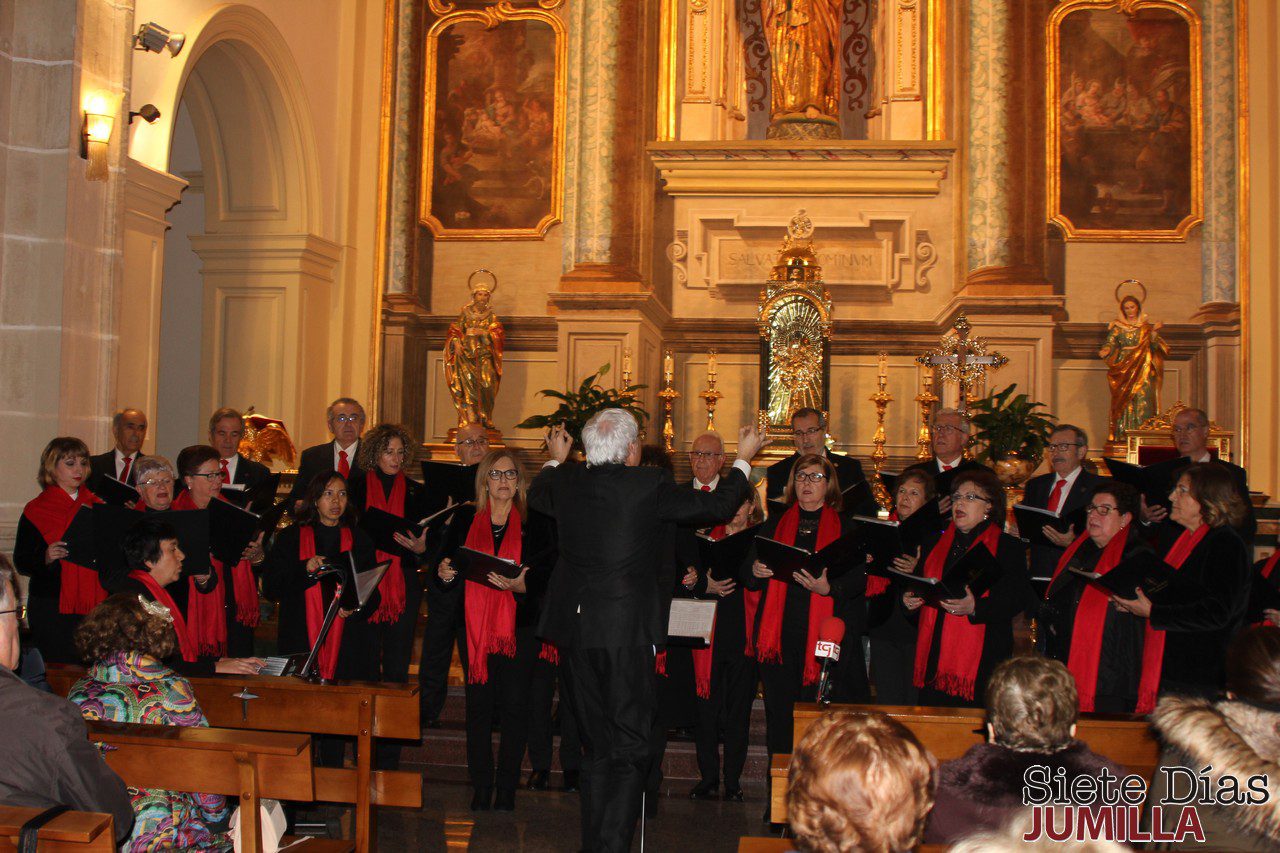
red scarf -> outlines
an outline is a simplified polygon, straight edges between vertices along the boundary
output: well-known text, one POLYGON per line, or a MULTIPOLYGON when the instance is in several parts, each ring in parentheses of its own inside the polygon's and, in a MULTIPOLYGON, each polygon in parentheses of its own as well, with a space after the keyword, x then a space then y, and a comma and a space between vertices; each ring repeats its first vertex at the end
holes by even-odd
MULTIPOLYGON (((23 513, 36 527, 48 545, 61 541, 81 506, 91 506, 103 502, 82 484, 74 499, 62 488, 55 485, 47 487, 25 506, 23 513)), ((61 562, 59 601, 59 613, 85 615, 108 596, 100 582, 98 573, 92 569, 70 562, 64 557, 61 562)))
MULTIPOLYGON (((760 625, 755 644, 756 657, 761 662, 780 663, 782 624, 788 588, 787 582, 770 579, 767 585, 760 625)), ((832 615, 835 603, 831 597, 810 593, 803 685, 814 684, 818 679, 821 669, 815 657, 806 652, 816 644, 820 627, 825 619, 832 615)), ((817 533, 815 551, 819 551, 840 536, 841 526, 839 516, 832 508, 823 506, 817 533)), ((781 516, 773 538, 782 544, 794 545, 799 523, 799 504, 794 504, 781 516)))
MULTIPOLYGON (((1079 697, 1079 711, 1094 712, 1096 703, 1097 679, 1105 625, 1111 597, 1092 584, 1086 584, 1078 603, 1073 621, 1068 667, 1076 681, 1079 697)), ((1122 530, 1114 536, 1103 550, 1094 570, 1098 575, 1105 575, 1120 563, 1127 543, 1127 530, 1122 530)), ((1057 564, 1050 585, 1065 569, 1088 536, 1083 532, 1067 548, 1057 564)))
MULTIPOLYGON (((1148 714, 1154 709, 1161 679, 1166 635, 1163 630, 1154 629, 1149 621, 1146 628, 1138 702, 1136 714, 1148 714)), ((1164 557, 1164 562, 1173 569, 1179 570, 1187 558, 1211 530, 1208 524, 1203 524, 1194 531, 1184 530, 1164 557)))
MULTIPOLYGON (((1260 577, 1264 580, 1268 580, 1273 572, 1277 564, 1280 563, 1280 548, 1276 548, 1278 549, 1271 555, 1263 566, 1260 571, 1260 577)), ((1270 624, 1265 618, 1256 624, 1270 624)))
MULTIPOLYGON (((399 619, 405 608, 406 588, 399 555, 377 550, 376 557, 379 562, 389 560, 391 563, 378 586, 381 598, 379 606, 368 620, 374 623, 392 623, 399 619)), ((365 473, 366 481, 366 508, 375 508, 403 518, 406 489, 405 476, 402 472, 396 473, 389 497, 384 494, 381 482, 374 470, 365 473)))
POLYGON ((184 661, 190 663, 198 661, 198 655, 194 644, 191 640, 185 618, 170 595, 147 571, 134 570, 129 573, 129 577, 138 581, 146 587, 155 601, 167 607, 172 617, 174 630, 177 637, 181 656, 184 661))
MULTIPOLYGON (((236 618, 239 623, 248 627, 258 627, 260 619, 259 594, 257 580, 251 563, 247 560, 241 559, 233 567, 231 573, 236 611, 236 618)), ((198 509, 191 497, 189 491, 184 491, 174 499, 170 508, 180 510, 198 509)), ((225 575, 225 565, 211 556, 211 560, 219 574, 220 587, 225 575)), ((225 606, 225 592, 221 592, 223 600, 219 606, 225 606)), ((219 493, 216 498, 224 501, 228 500, 219 493)), ((145 508, 145 504, 140 500, 141 508, 145 508)))
MULTIPOLYGON (((323 624, 327 607, 322 588, 322 583, 316 581, 305 592, 305 617, 309 647, 314 645, 323 624)), ((336 672, 345 620, 339 617, 333 623, 318 656, 318 667, 322 679, 332 680, 336 672)), ((309 524, 300 527, 299 546, 299 559, 305 563, 316 555, 315 532, 309 524)), ((351 550, 353 541, 352 531, 345 526, 340 529, 340 552, 345 553, 351 550)))
MULTIPOLYGON (((971 623, 968 617, 944 613, 937 666, 933 686, 939 691, 969 700, 974 699, 977 674, 985 638, 986 625, 971 623)), ((920 612, 913 683, 918 688, 924 687, 939 609, 926 606, 920 612)), ((941 578, 957 530, 952 522, 926 558, 924 572, 924 577, 941 578)), ((1001 529, 993 523, 971 544, 970 549, 980 543, 994 556, 997 551, 1001 529)))
MULTIPOLYGON (((194 577, 189 577, 188 602, 189 630, 199 655, 219 657, 225 656, 227 645, 227 628, 225 618, 226 592, 226 574, 224 564, 210 554, 211 568, 218 578, 214 587, 209 593, 200 590, 194 577)), ((171 509, 175 511, 190 511, 198 509, 189 490, 183 492, 172 501, 171 509)))
MULTIPOLYGON (((512 592, 495 589, 485 584, 465 580, 464 613, 468 658, 468 683, 488 683, 488 658, 491 653, 513 658, 516 651, 515 627, 517 606, 512 592)), ((522 556, 522 527, 519 511, 512 506, 501 546, 495 551, 490 513, 486 510, 477 512, 470 526, 465 543, 467 548, 520 563, 522 556)))

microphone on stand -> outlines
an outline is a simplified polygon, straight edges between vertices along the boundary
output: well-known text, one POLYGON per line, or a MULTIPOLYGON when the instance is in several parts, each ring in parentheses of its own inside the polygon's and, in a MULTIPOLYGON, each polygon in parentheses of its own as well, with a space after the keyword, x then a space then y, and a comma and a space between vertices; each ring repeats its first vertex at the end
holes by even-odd
POLYGON ((840 645, 845 633, 845 624, 842 619, 833 616, 825 619, 820 627, 818 638, 814 652, 814 656, 822 660, 820 676, 817 691, 817 701, 825 705, 830 703, 831 675, 832 665, 840 659, 840 645))

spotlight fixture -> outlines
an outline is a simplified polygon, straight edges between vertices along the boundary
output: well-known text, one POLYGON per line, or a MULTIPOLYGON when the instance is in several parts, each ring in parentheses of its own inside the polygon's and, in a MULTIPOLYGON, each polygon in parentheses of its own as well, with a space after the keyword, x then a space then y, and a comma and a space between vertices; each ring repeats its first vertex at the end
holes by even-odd
POLYGON ((147 124, 152 124, 161 117, 161 113, 154 104, 147 103, 143 105, 136 111, 129 112, 129 123, 132 124, 134 117, 141 117, 147 124))
POLYGON ((135 50, 141 50, 158 53, 167 49, 174 58, 179 54, 185 42, 186 35, 182 33, 174 33, 154 22, 148 22, 140 27, 138 33, 133 36, 133 46, 135 50))

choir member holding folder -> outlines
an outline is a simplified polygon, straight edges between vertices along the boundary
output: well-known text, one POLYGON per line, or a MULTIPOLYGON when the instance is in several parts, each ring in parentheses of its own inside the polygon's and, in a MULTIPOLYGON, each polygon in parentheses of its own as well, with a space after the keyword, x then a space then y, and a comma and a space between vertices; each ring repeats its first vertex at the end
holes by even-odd
POLYGON ((13 560, 18 571, 29 578, 28 601, 28 620, 34 643, 48 662, 76 663, 79 659, 73 643, 73 634, 83 617, 107 596, 95 567, 91 518, 92 506, 102 503, 85 484, 90 472, 89 452, 83 441, 73 437, 54 437, 42 452, 37 479, 43 491, 26 505, 18 522, 13 560))
POLYGON ((986 682, 995 665, 1011 655, 1013 647, 1012 619, 1030 605, 1031 592, 1026 577, 1026 550, 1022 542, 1001 532, 1006 512, 1004 487, 995 475, 987 469, 964 470, 951 481, 951 522, 940 537, 925 542, 915 554, 898 558, 894 566, 905 574, 924 578, 902 595, 903 606, 919 618, 913 676, 921 705, 981 707, 986 682), (938 596, 926 593, 931 586, 939 589, 938 596))
POLYGON ((474 791, 472 810, 512 810, 528 734, 530 714, 529 696, 534 666, 539 656, 552 653, 535 636, 539 606, 556 555, 550 520, 527 509, 525 481, 513 452, 502 449, 489 452, 480 462, 475 482, 476 506, 460 508, 452 520, 434 581, 444 586, 462 586, 466 644, 461 658, 466 675, 466 737, 469 774, 474 791), (492 743, 494 715, 500 718, 501 729, 496 771, 492 743))
POLYGON ((1177 580, 1166 593, 1149 595, 1140 586, 1133 596, 1116 596, 1112 599, 1122 610, 1148 620, 1138 705, 1139 713, 1151 711, 1158 693, 1212 696, 1223 688, 1225 656, 1228 644, 1243 622, 1250 592, 1250 565, 1244 543, 1236 529, 1247 512, 1230 471, 1217 463, 1197 463, 1183 470, 1170 495, 1172 525, 1156 546, 1165 563, 1176 571, 1177 580))
MULTIPOLYGON (((1133 713, 1137 707, 1146 621, 1119 608, 1111 603, 1111 590, 1103 583, 1117 583, 1132 567, 1144 572, 1158 559, 1146 544, 1137 521, 1140 513, 1139 493, 1131 486, 1116 482, 1104 482, 1096 487, 1086 510, 1086 526, 1060 556, 1041 609, 1040 622, 1046 655, 1067 665, 1075 679, 1081 712, 1133 713)), ((1131 584, 1125 596, 1133 595, 1131 584)))
POLYGON ((1051 471, 1027 482, 1023 504, 1014 507, 1018 526, 1013 535, 1020 535, 1030 543, 1030 573, 1033 579, 1046 579, 1052 576, 1065 548, 1083 533, 1085 521, 1081 514, 1101 478, 1082 467, 1088 452, 1087 434, 1081 429, 1071 424, 1060 424, 1054 429, 1047 446, 1051 471), (1045 511, 1038 520, 1023 507, 1045 511))

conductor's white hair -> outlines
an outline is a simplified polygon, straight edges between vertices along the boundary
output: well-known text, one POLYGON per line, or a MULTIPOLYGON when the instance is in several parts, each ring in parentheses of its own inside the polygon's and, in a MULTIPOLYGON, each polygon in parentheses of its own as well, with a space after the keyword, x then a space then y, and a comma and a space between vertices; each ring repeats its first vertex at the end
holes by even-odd
POLYGON ((582 439, 585 450, 586 460, 589 465, 614 464, 622 464, 626 462, 630 445, 636 441, 638 436, 638 425, 635 417, 624 409, 610 408, 601 411, 591 417, 582 429, 582 439))

